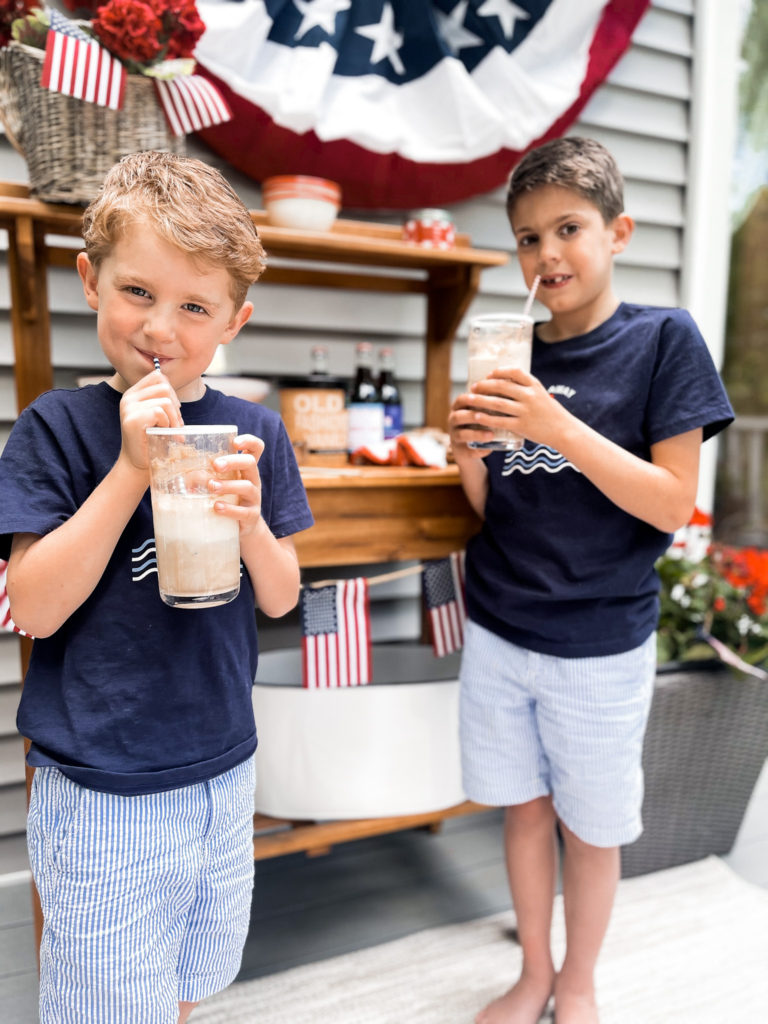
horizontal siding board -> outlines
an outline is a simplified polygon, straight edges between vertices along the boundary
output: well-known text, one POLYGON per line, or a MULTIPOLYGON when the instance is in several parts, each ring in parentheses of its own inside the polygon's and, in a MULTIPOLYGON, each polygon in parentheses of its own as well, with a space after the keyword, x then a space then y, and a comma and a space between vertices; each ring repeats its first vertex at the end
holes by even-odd
POLYGON ((19 702, 21 689, 17 679, 15 682, 0 686, 0 736, 16 735, 15 718, 19 702))
POLYGON ((26 825, 26 788, 24 783, 18 783, 0 788, 0 834, 8 835, 24 832, 26 825))
POLYGON ((18 636, 7 632, 0 632, 0 686, 4 689, 10 685, 12 690, 14 684, 18 684, 21 678, 20 640, 18 636))
POLYGON ((23 782, 25 777, 23 740, 17 735, 0 735, 0 787, 23 782))
POLYGON ((619 87, 626 90, 636 90, 641 95, 651 94, 671 100, 687 100, 691 93, 691 63, 686 55, 672 52, 664 52, 646 47, 633 46, 623 56, 613 69, 605 85, 593 95, 597 95, 613 87, 619 87))
POLYGON ((630 124, 635 132, 645 135, 654 135, 660 139, 685 142, 688 136, 688 104, 686 100, 657 95, 645 94, 615 86, 607 86, 594 94, 580 115, 581 124, 592 128, 610 128, 619 123, 630 124))
POLYGON ((696 0, 654 0, 653 7, 664 11, 693 16, 695 5, 696 0))
POLYGON ((692 57, 693 51, 692 20, 686 15, 691 13, 662 8, 659 4, 654 4, 641 19, 633 35, 631 53, 637 48, 647 48, 688 57, 692 57))

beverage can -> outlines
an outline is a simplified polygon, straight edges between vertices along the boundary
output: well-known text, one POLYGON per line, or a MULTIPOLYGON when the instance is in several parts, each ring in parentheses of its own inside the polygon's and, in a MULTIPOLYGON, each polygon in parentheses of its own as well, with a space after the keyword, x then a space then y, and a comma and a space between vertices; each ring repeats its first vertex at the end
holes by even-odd
POLYGON ((455 226, 449 212, 443 209, 426 208, 414 211, 410 214, 403 227, 403 239, 424 248, 451 249, 455 243, 455 226))

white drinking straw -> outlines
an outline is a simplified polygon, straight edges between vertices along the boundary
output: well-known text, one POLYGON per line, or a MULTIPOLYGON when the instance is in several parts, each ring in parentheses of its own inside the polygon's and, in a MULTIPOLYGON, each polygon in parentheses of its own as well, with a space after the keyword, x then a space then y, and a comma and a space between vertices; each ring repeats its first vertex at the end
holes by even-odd
POLYGON ((524 308, 523 313, 526 317, 530 315, 537 288, 540 282, 540 275, 537 275, 534 279, 528 294, 524 308))

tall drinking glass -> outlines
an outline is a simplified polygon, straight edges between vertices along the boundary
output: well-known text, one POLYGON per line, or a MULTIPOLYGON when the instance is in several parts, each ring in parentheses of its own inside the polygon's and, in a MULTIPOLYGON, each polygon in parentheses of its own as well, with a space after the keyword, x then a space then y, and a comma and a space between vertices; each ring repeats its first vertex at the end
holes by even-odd
MULTIPOLYGON (((468 342, 468 387, 487 377, 496 369, 515 367, 530 372, 533 329, 533 317, 524 314, 510 313, 494 313, 471 318, 468 342)), ((520 450, 525 439, 511 430, 500 429, 495 431, 492 439, 469 442, 469 448, 506 451, 520 450)))
POLYGON ((207 487, 210 479, 236 478, 236 471, 223 476, 213 469, 213 460, 232 452, 231 442, 238 433, 235 425, 147 428, 150 463, 150 483, 160 595, 165 604, 179 608, 203 608, 224 604, 234 599, 240 590, 239 522, 214 512, 214 501, 238 502, 235 494, 212 494, 207 487))

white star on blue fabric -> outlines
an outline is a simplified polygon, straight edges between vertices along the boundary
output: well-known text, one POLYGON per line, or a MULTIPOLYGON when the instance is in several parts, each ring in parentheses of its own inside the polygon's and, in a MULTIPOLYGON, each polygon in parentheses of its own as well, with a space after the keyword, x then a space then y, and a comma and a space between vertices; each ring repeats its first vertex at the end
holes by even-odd
POLYGON ((525 20, 531 18, 529 13, 510 0, 486 0, 477 10, 477 15, 485 17, 496 16, 501 24, 505 37, 510 40, 514 32, 516 19, 525 20))
POLYGON ((435 8, 434 12, 437 16, 440 35, 453 54, 455 55, 462 49, 484 44, 484 40, 465 28, 463 24, 469 0, 461 0, 449 15, 435 8))
POLYGON ((351 6, 351 0, 292 0, 302 15, 302 21, 294 37, 297 41, 313 28, 317 26, 321 28, 329 35, 333 35, 335 28, 335 18, 338 13, 348 10, 351 6))
POLYGON ((355 32, 373 41, 374 45, 370 60, 372 64, 376 64, 387 58, 397 74, 405 74, 405 67, 398 54, 398 50, 402 47, 404 39, 403 33, 397 32, 394 26, 394 13, 390 3, 386 3, 383 8, 381 22, 355 28, 355 32))

